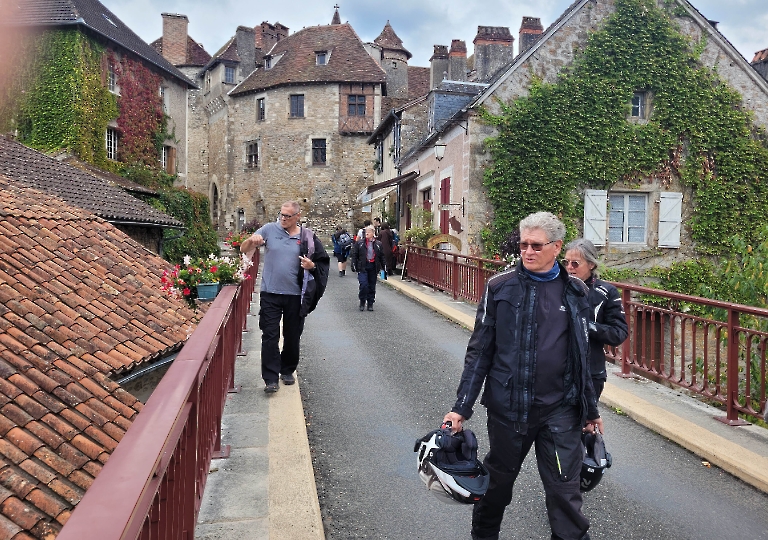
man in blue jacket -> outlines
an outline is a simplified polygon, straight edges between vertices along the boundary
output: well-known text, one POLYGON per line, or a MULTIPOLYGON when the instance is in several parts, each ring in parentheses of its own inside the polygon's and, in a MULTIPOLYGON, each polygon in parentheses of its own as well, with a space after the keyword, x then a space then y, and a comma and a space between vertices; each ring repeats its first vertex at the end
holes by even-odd
POLYGON ((296 201, 288 201, 282 205, 277 222, 267 223, 241 244, 241 252, 248 253, 263 245, 265 250, 260 291, 259 327, 262 331, 262 347, 261 351, 262 377, 265 383, 265 393, 275 393, 279 390, 278 377, 287 385, 295 384, 294 372, 299 362, 300 340, 306 315, 315 308, 326 287, 330 263, 330 259, 322 244, 312 231, 300 225, 301 209, 296 201), (281 318, 283 323, 283 351, 279 350, 280 324, 281 318))
POLYGON ((472 539, 497 539, 505 509, 511 500, 513 486, 528 451, 534 444, 538 468, 546 496, 546 505, 553 539, 574 540, 588 539, 589 520, 582 513, 582 496, 579 488, 583 449, 581 441, 582 430, 602 429, 589 370, 588 320, 589 316, 588 290, 582 281, 569 275, 557 261, 565 233, 565 226, 550 212, 537 212, 520 221, 521 264, 489 279, 477 313, 474 331, 469 341, 455 405, 443 421, 451 421, 454 431, 460 430, 463 422, 471 417, 475 402, 484 383, 482 402, 487 408, 490 450, 483 462, 490 473, 489 490, 473 510, 472 539))

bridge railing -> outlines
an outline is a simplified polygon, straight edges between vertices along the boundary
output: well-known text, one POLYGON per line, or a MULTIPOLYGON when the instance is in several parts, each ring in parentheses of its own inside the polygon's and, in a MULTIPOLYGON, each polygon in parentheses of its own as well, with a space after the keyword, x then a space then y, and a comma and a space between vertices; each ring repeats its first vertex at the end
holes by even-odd
MULTIPOLYGON (((742 305, 716 301, 622 283, 613 283, 621 292, 629 329, 629 337, 619 348, 607 347, 606 358, 621 366, 624 377, 633 373, 682 388, 723 405, 727 415, 719 419, 731 425, 743 424, 738 415, 763 416, 766 412, 766 351, 768 347, 768 310, 742 305), (699 316, 693 313, 716 310, 724 315, 716 319, 699 316), (644 295, 653 295, 657 300, 652 304, 643 301, 644 295), (689 309, 695 306, 705 309, 689 309)), ((404 261, 404 270, 409 278, 473 302, 480 302, 486 279, 507 263, 408 246, 404 261)))
POLYGON ((227 457, 230 448, 221 446, 221 421, 228 392, 233 389, 235 359, 242 348, 242 334, 246 326, 259 261, 257 252, 248 278, 239 285, 225 286, 213 302, 203 318, 76 508, 58 536, 59 540, 80 540, 86 538, 105 540, 131 539, 160 540, 182 539, 192 540, 211 461, 214 457, 227 457))

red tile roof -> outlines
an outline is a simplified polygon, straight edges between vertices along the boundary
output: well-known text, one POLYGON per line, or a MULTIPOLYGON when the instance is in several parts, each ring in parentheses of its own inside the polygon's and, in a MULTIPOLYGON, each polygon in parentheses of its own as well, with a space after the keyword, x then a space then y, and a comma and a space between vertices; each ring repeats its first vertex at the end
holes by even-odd
POLYGON ((430 92, 430 68, 424 67, 408 66, 408 99, 414 99, 430 92))
POLYGON ((274 59, 270 69, 258 68, 244 81, 232 91, 230 95, 238 95, 279 86, 300 84, 349 82, 366 83, 384 83, 386 79, 385 73, 369 55, 355 32, 348 23, 331 25, 308 27, 278 41, 269 53, 274 59), (316 53, 320 51, 328 51, 330 54, 327 65, 316 65, 316 53))
POLYGON ((751 63, 753 64, 768 60, 768 49, 763 49, 763 50, 756 52, 754 57, 751 63))
POLYGON ((58 199, 0 176, 0 539, 50 539, 59 532, 143 405, 107 377, 178 349, 194 328, 194 314, 183 302, 172 299, 158 290, 161 273, 168 265, 102 219, 58 199), (95 360, 98 356, 111 359, 109 364, 95 360))
POLYGON ((402 42, 393 29, 388 20, 384 28, 378 37, 373 42, 382 47, 382 49, 387 49, 406 53, 408 60, 413 56, 409 51, 405 49, 402 42))

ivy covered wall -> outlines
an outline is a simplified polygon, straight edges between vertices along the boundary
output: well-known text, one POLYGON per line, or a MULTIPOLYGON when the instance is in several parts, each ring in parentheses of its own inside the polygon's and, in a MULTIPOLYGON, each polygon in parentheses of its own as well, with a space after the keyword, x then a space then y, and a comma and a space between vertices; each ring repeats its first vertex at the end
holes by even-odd
POLYGON ((484 184, 494 210, 494 219, 485 233, 486 251, 491 252, 514 229, 521 218, 533 211, 548 210, 564 217, 572 236, 583 217, 581 192, 586 188, 609 189, 618 183, 629 187, 649 177, 660 183, 680 182, 694 193, 692 218, 686 223, 699 253, 720 253, 727 250, 735 233, 747 241, 754 241, 755 224, 761 220, 768 200, 768 149, 765 144, 765 132, 753 125, 751 113, 742 107, 743 98, 723 80, 716 69, 702 65, 699 57, 707 44, 704 38, 696 43, 682 34, 676 20, 688 16, 676 1, 657 3, 652 0, 615 0, 615 12, 598 26, 570 66, 563 68, 555 82, 534 81, 527 96, 501 105, 499 114, 486 113, 484 120, 497 129, 497 135, 485 141, 492 161, 485 171, 484 184), (631 96, 639 90, 651 96, 652 109, 647 123, 629 122, 631 96))

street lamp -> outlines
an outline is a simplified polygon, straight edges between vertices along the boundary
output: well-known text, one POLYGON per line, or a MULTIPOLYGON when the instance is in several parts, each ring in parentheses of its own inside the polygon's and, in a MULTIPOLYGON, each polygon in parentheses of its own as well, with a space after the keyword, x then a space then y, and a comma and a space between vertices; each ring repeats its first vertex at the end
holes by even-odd
POLYGON ((438 161, 442 160, 445 154, 447 144, 439 136, 434 146, 435 157, 438 161))

